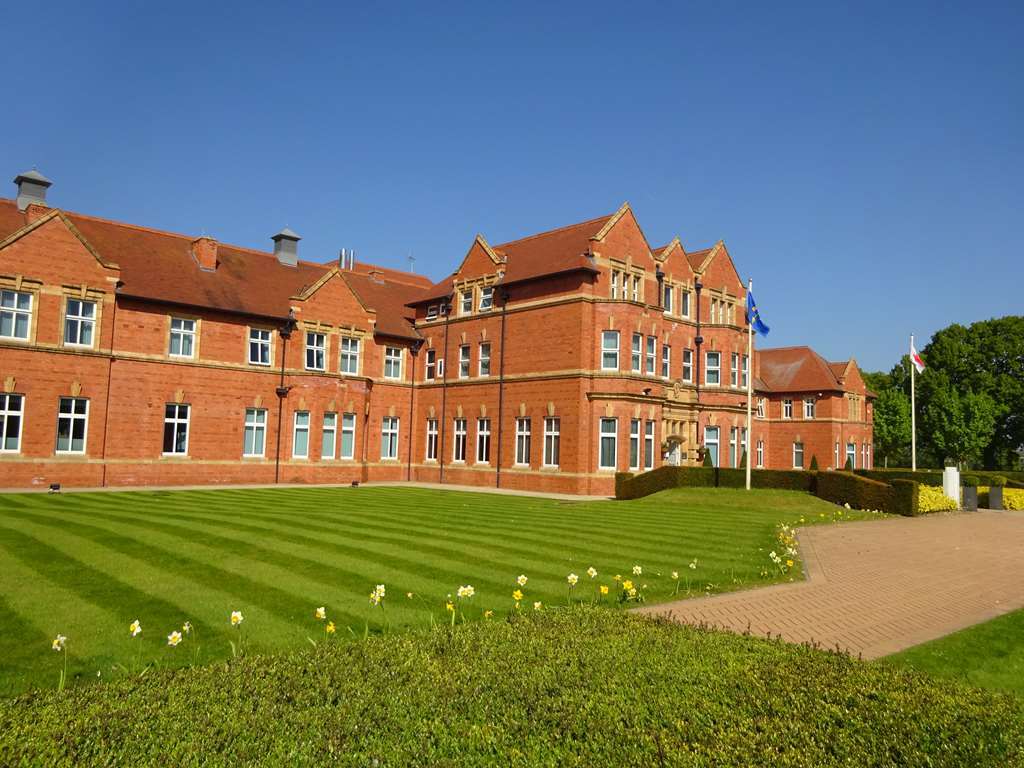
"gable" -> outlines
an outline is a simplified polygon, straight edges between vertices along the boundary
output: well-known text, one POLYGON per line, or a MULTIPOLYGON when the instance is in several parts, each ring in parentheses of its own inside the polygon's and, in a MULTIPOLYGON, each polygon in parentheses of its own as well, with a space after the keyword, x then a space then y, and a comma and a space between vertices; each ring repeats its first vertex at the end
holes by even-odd
POLYGON ((653 273, 656 265, 649 243, 627 202, 593 238, 593 250, 605 259, 612 259, 630 263, 653 273))
POLYGON ((701 266, 701 280, 708 289, 719 291, 724 288, 731 296, 745 296, 745 287, 736 269, 733 261, 723 241, 720 240, 708 253, 701 266))
POLYGON ((109 290, 121 274, 117 263, 104 259, 101 255, 64 214, 56 209, 12 233, 0 243, 0 274, 12 276, 19 275, 51 284, 59 285, 63 284, 80 285, 84 282, 95 288, 109 290))

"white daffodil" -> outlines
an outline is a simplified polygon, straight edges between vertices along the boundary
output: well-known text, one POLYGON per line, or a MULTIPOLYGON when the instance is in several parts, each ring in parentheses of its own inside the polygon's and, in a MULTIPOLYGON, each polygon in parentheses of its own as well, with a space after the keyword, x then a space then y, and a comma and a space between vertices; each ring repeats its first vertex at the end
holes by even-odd
POLYGON ((64 650, 67 641, 67 637, 63 635, 58 634, 52 643, 52 649, 57 652, 64 650))
POLYGON ((137 619, 130 624, 129 630, 132 637, 135 637, 142 633, 142 629, 140 621, 137 619))
POLYGON ((567 577, 567 581, 570 586, 575 586, 578 581, 578 576, 574 573, 570 573, 567 577))
POLYGON ((676 571, 672 571, 671 574, 672 579, 677 580, 678 580, 679 576, 678 572, 676 571))
POLYGON ((458 598, 469 598, 473 597, 475 593, 475 589, 470 585, 466 585, 464 586, 460 586, 457 591, 458 598))
POLYGON ((173 631, 167 636, 167 641, 168 646, 172 647, 176 647, 182 640, 182 634, 178 631, 173 631))
POLYGON ((241 612, 236 610, 231 612, 230 621, 231 625, 237 627, 243 622, 244 618, 241 612))
POLYGON ((536 601, 533 603, 533 607, 535 611, 539 611, 541 610, 543 606, 541 601, 536 601))
POLYGON ((527 584, 528 580, 527 576, 521 575, 516 578, 516 582, 521 588, 527 584))
POLYGON ((587 572, 588 576, 592 579, 596 577, 598 574, 597 570, 593 567, 592 566, 588 568, 587 572))
POLYGON ((191 622, 187 621, 182 625, 182 630, 186 635, 192 633, 192 627, 191 622))
POLYGON ((637 576, 642 574, 642 567, 639 565, 634 565, 632 571, 633 575, 637 575, 637 576))
POLYGON ((320 606, 315 611, 315 618, 322 621, 326 619, 326 610, 324 606, 320 606))
POLYGON ((697 561, 695 558, 694 560, 690 562, 689 567, 690 569, 695 570, 697 567, 697 561))

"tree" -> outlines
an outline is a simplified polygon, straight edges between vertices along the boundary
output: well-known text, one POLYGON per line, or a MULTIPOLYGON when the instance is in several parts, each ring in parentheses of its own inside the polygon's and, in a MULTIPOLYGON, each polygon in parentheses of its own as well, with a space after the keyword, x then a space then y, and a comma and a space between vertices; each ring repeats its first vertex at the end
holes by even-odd
POLYGON ((812 455, 810 465, 810 470, 815 471, 819 469, 818 463, 816 455, 812 455))
POLYGON ((922 408, 920 421, 923 434, 928 435, 931 450, 936 458, 956 461, 957 465, 966 466, 978 463, 995 436, 998 408, 988 395, 968 390, 963 393, 952 387, 941 373, 933 373, 928 385, 922 388, 927 394, 926 405, 922 408))
POLYGON ((881 458, 887 467, 890 460, 897 466, 909 457, 911 438, 911 414, 909 397, 897 388, 883 389, 878 395, 874 405, 873 428, 873 437, 876 459, 881 458))

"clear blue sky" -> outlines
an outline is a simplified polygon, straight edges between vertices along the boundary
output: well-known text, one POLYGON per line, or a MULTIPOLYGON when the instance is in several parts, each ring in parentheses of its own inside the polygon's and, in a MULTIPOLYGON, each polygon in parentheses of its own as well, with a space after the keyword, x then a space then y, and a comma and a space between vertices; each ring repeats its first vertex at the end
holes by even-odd
POLYGON ((360 258, 402 268, 412 250, 418 270, 439 279, 461 259, 477 231, 495 243, 613 211, 628 199, 654 246, 679 234, 688 249, 725 239, 744 278, 752 276, 771 345, 808 343, 832 360, 853 355, 867 368, 890 368, 914 330, 923 340, 944 325, 1022 311, 1024 278, 1024 4, 897 3, 782 6, 767 4, 518 3, 507 13, 488 3, 381 4, 127 3, 13 3, 4 8, 4 118, 0 123, 0 171, 8 177, 34 165, 55 181, 50 201, 70 209, 261 248, 285 224, 302 233, 301 255, 326 261, 343 246, 356 248, 360 258))

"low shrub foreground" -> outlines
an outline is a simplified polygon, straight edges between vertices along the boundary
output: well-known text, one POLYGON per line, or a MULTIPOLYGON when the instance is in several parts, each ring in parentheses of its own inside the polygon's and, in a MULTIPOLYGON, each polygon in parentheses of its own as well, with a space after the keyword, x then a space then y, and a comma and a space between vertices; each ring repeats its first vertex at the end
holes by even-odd
POLYGON ((26 696, 0 704, 0 763, 7 765, 163 764, 409 765, 762 766, 1005 766, 1019 764, 1024 753, 1024 705, 1017 699, 808 648, 648 620, 609 611, 575 609, 387 636, 275 656, 253 657, 186 670, 156 672, 145 678, 26 696))

